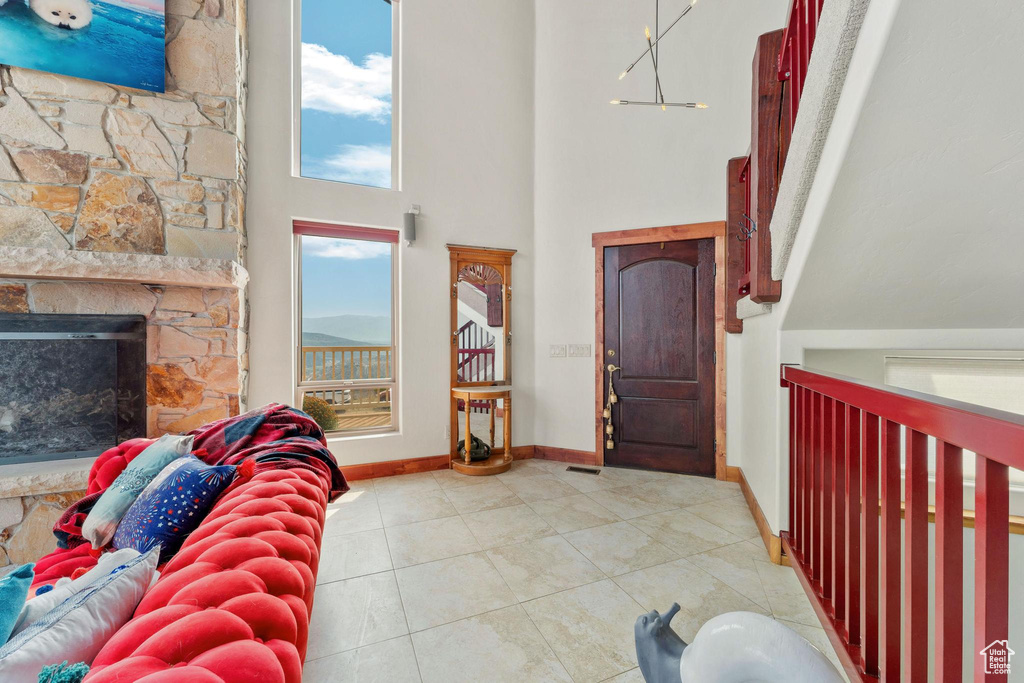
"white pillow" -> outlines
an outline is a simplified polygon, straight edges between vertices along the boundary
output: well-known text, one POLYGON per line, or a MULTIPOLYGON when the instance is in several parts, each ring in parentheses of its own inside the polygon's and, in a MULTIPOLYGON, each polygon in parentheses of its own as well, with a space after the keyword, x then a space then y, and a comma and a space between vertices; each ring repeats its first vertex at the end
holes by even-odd
POLYGON ((155 572, 159 555, 159 546, 116 568, 112 572, 55 607, 0 648, 0 681, 7 683, 36 683, 40 671, 44 666, 62 661, 91 663, 101 648, 131 617, 151 582, 155 572))
POLYGON ((97 565, 76 579, 72 580, 60 579, 52 590, 27 600, 11 633, 12 638, 46 615, 49 611, 75 594, 80 592, 98 580, 109 574, 116 568, 136 558, 140 553, 134 549, 129 548, 110 553, 105 553, 98 558, 97 565))

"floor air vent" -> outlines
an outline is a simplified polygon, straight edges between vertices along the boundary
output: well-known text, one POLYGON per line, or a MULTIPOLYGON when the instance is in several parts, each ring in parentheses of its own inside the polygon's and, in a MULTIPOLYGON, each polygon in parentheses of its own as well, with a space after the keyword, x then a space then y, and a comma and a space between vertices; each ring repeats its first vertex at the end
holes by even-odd
POLYGON ((599 475, 601 470, 594 468, 575 466, 570 466, 566 468, 566 471, 573 472, 583 473, 595 475, 599 475))

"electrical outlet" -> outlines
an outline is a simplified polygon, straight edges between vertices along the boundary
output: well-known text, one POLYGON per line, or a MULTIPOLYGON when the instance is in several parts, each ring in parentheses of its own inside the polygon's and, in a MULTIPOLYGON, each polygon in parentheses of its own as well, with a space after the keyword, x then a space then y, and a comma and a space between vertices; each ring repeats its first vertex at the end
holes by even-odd
POLYGON ((445 425, 444 430, 444 439, 448 441, 451 437, 451 432, 450 425, 445 425))
POLYGON ((568 357, 591 357, 591 345, 587 344, 570 344, 568 347, 568 357))
POLYGON ((550 345, 550 357, 555 358, 562 358, 566 357, 566 345, 550 345))

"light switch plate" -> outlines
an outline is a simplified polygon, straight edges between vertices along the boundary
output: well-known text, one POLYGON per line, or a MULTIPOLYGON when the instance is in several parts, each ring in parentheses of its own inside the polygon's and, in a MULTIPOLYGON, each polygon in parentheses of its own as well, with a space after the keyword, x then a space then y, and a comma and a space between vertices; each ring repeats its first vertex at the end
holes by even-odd
POLYGON ((554 358, 559 357, 563 358, 566 357, 566 345, 550 345, 550 357, 554 358))
POLYGON ((570 344, 568 347, 568 357, 591 357, 591 345, 587 344, 570 344))

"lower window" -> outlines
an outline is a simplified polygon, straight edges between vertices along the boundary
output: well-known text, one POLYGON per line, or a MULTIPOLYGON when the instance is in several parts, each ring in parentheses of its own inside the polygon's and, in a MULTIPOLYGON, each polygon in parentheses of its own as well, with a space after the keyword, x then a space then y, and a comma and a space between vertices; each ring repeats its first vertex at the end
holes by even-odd
POLYGON ((328 433, 353 434, 392 431, 397 429, 394 406, 397 393, 394 264, 397 235, 395 231, 302 222, 294 223, 297 245, 298 297, 297 404, 328 433))

